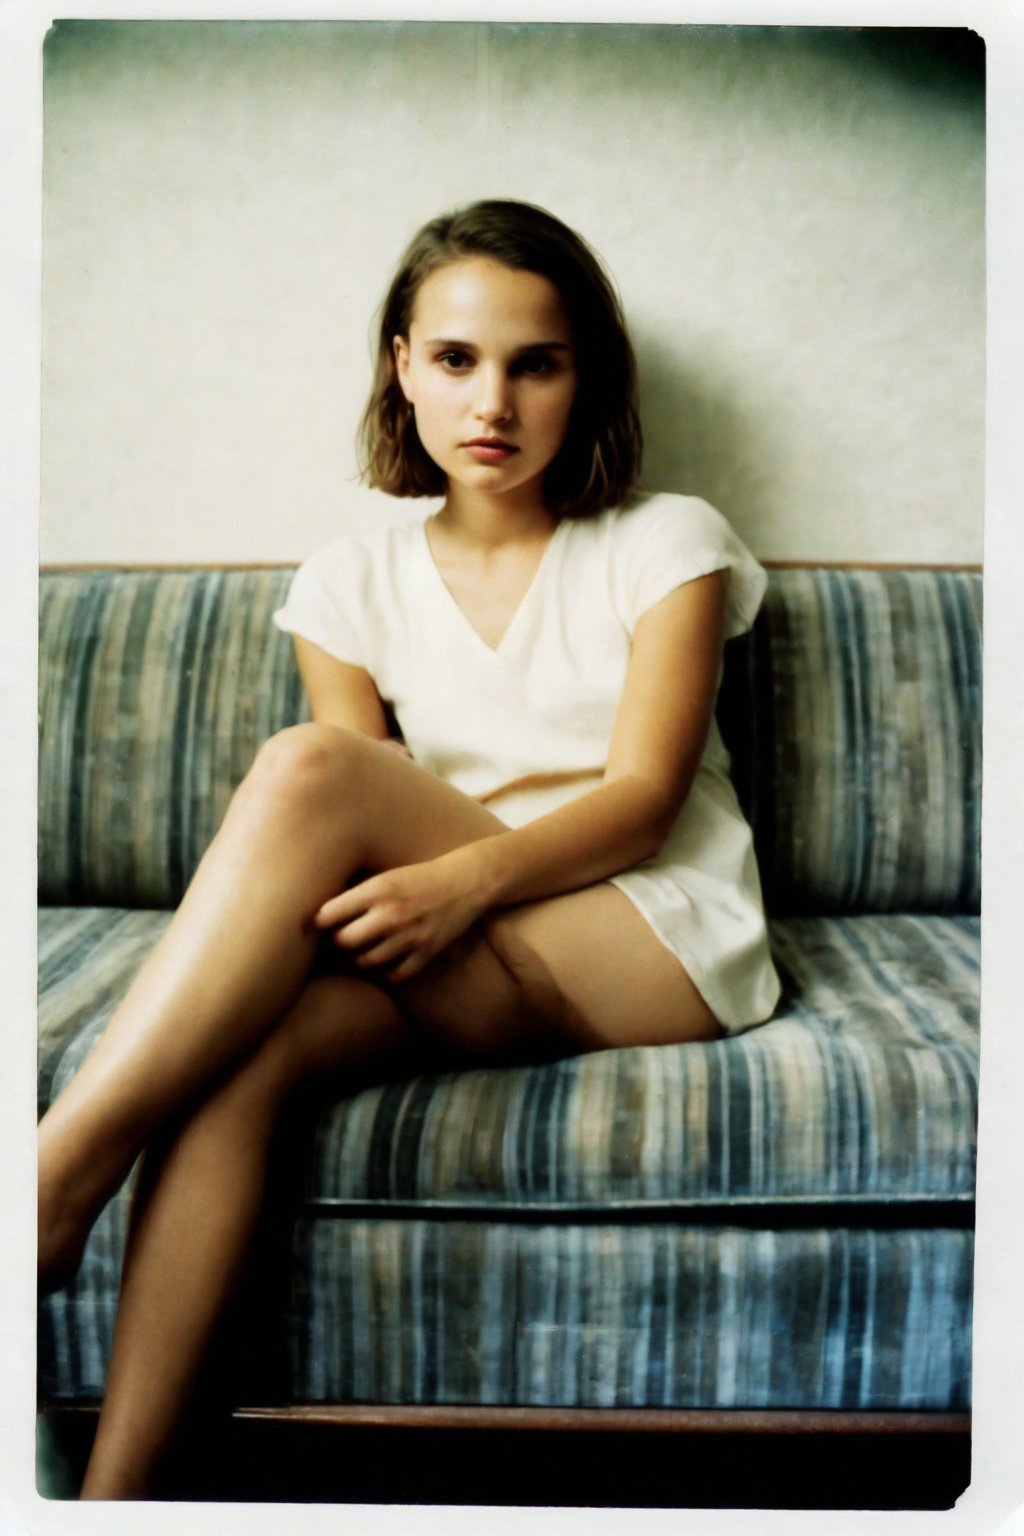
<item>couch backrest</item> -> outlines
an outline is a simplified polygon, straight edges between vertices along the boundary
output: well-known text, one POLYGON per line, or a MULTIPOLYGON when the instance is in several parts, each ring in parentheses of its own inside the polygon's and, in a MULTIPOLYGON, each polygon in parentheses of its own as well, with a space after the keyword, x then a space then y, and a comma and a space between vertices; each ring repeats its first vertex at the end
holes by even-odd
POLYGON ((302 694, 289 640, 270 623, 287 590, 291 574, 288 570, 49 573, 42 580, 40 691, 41 714, 39 859, 41 899, 49 903, 163 907, 175 906, 222 818, 231 796, 266 737, 301 717, 302 694))
POLYGON ((754 631, 730 645, 718 716, 733 756, 734 780, 754 831, 767 903, 772 912, 942 911, 977 912, 980 898, 981 703, 981 576, 975 573, 939 571, 774 570, 754 631))
MULTIPOLYGON (((786 570, 772 572, 766 602, 753 633, 729 645, 719 714, 741 799, 753 823, 770 910, 977 910, 979 892, 980 718, 980 577, 965 573, 786 570)), ((270 622, 290 583, 290 570, 53 572, 43 576, 41 610, 40 888, 45 903, 167 907, 175 905, 263 739, 305 714, 290 642, 270 622)))

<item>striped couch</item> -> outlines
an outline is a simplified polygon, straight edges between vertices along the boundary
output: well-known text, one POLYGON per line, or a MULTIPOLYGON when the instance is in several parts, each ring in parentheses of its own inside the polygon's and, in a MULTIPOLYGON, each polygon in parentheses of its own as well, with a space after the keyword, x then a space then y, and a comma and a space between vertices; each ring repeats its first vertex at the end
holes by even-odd
MULTIPOLYGON (((769 1025, 710 1045, 619 1050, 546 1065, 447 1073, 368 1088, 287 1129, 267 1225, 280 1264, 261 1269, 245 1310, 249 1338, 235 1394, 249 1403, 547 1405, 576 1407, 966 1411, 969 1403, 979 940, 980 577, 964 572, 777 569, 754 633, 730 644, 719 710, 740 793, 755 829, 785 999, 769 1025)), ((290 579, 288 571, 48 572, 42 590, 40 1107, 72 1076, 168 916, 261 740, 303 713, 288 641, 269 623, 290 579)), ((128 1203, 122 1190, 95 1226, 78 1279, 40 1306, 38 1389, 46 1402, 97 1398, 104 1385, 128 1203)))

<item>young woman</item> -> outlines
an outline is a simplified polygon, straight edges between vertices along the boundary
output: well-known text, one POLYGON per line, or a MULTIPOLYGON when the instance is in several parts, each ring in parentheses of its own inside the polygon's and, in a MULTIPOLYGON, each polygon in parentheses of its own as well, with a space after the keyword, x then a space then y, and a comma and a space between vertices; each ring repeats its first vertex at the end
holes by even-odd
POLYGON ((778 1000, 750 837, 737 805, 713 715, 724 638, 749 626, 763 593, 764 573, 714 510, 694 498, 634 493, 640 453, 632 352, 614 291, 587 245, 550 215, 523 203, 483 202, 427 224, 407 251, 384 304, 374 386, 362 429, 369 483, 395 496, 444 495, 430 519, 339 541, 301 567, 277 623, 292 634, 314 722, 284 731, 262 748, 169 928, 119 1007, 98 1046, 40 1125, 40 1284, 53 1289, 75 1271, 90 1225, 143 1149, 107 1391, 82 1497, 141 1497, 178 1420, 217 1321, 238 1280, 261 1204, 268 1144, 284 1100, 299 1085, 335 1073, 411 1071, 433 1049, 449 1061, 506 1062, 620 1046, 706 1040, 764 1021, 778 1000), (404 740, 389 740, 386 705, 392 707, 404 740))

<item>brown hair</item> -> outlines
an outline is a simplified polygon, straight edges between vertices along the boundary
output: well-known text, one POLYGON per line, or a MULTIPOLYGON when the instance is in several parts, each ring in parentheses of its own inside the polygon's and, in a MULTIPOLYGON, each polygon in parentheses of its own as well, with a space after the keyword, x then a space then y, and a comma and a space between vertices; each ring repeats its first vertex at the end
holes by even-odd
POLYGON ((488 257, 508 267, 536 272, 551 281, 562 297, 574 342, 578 382, 565 441, 545 474, 545 498, 551 510, 560 515, 583 516, 620 503, 639 475, 642 439, 636 402, 636 363, 618 298, 597 257, 580 237, 543 209, 517 201, 482 201, 428 222, 416 235, 403 256, 382 307, 373 384, 359 432, 362 475, 371 485, 397 496, 443 495, 447 477, 421 447, 412 413, 397 382, 393 343, 396 336, 408 336, 416 295, 424 280, 441 267, 467 257, 488 257))

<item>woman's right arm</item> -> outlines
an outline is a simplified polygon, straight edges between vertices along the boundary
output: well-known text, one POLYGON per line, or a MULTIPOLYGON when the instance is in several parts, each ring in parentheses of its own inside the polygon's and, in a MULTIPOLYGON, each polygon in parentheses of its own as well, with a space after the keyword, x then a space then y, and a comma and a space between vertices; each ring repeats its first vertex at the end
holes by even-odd
POLYGON ((401 743, 390 738, 385 711, 373 680, 365 669, 338 660, 308 640, 295 634, 293 638, 299 671, 310 705, 313 721, 343 727, 404 750, 401 743))

